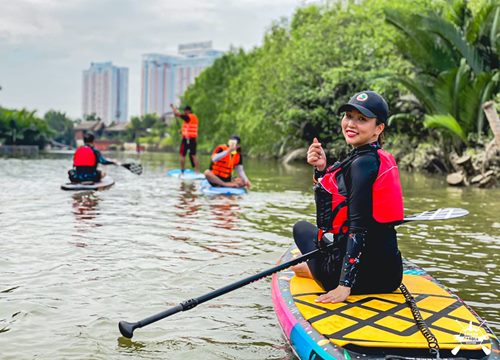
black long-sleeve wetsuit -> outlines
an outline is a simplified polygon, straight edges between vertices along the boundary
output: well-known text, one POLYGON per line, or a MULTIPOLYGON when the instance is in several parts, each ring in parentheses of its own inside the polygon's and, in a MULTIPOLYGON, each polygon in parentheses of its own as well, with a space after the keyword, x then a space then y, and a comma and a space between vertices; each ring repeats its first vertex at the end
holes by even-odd
MULTIPOLYGON (((336 243, 335 250, 329 254, 308 261, 309 268, 315 279, 327 291, 333 289, 339 285, 352 286, 351 294, 392 292, 400 285, 402 278, 402 260, 397 244, 396 232, 393 225, 376 223, 372 215, 372 188, 378 173, 380 162, 377 152, 378 144, 368 144, 353 150, 341 165, 342 170, 336 175, 340 193, 346 196, 348 209, 348 233, 335 236, 336 243)), ((303 254, 318 248, 318 227, 302 220, 296 224, 293 229, 295 242, 303 254)), ((318 226, 325 230, 325 225, 331 228, 331 194, 317 186, 316 188, 317 218, 318 226)), ((319 176, 325 175, 320 172, 319 176)))

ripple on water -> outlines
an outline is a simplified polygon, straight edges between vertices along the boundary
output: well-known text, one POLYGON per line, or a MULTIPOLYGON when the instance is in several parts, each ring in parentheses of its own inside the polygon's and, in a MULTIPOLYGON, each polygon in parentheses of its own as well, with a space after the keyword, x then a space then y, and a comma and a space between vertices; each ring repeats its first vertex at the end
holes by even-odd
MULTIPOLYGON (((274 162, 248 160, 245 166, 255 188, 243 197, 203 197, 196 182, 182 182, 165 176, 166 168, 178 167, 176 154, 143 154, 144 175, 136 176, 120 167, 108 167, 107 171, 117 182, 111 189, 101 192, 65 192, 58 189, 64 181, 71 154, 42 157, 38 159, 0 159, 0 173, 2 229, 0 245, 0 267, 3 273, 0 288, 0 339, 3 359, 61 358, 68 359, 159 359, 292 359, 291 351, 282 336, 272 308, 269 279, 262 280, 137 331, 133 341, 120 337, 116 327, 119 320, 135 321, 273 266, 291 242, 292 225, 299 220, 315 221, 315 210, 310 181, 310 169, 305 167, 285 168, 274 162)), ((500 328, 498 303, 500 238, 498 220, 491 212, 500 213, 500 192, 449 190, 438 181, 413 175, 404 175, 406 213, 410 214, 439 207, 464 206, 472 213, 468 217, 447 222, 411 223, 398 227, 399 243, 403 255, 424 268, 454 290, 488 320, 497 332, 500 328)))

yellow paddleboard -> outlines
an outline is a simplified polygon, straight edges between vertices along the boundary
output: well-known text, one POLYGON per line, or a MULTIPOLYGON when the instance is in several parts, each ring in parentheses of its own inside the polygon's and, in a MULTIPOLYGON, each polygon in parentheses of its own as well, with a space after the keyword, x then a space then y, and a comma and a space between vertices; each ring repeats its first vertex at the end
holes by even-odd
MULTIPOLYGON (((288 269, 273 276, 273 299, 277 316, 286 335, 300 359, 337 359, 363 355, 372 358, 384 358, 389 355, 415 359, 432 357, 426 338, 417 325, 410 308, 400 290, 386 294, 354 295, 349 297, 346 302, 334 304, 321 304, 314 301, 324 290, 312 279, 297 277, 288 269)), ((457 296, 452 293, 421 269, 405 260, 403 283, 412 295, 425 323, 436 338, 439 345, 441 357, 452 358, 500 359, 498 347, 498 340, 482 319, 476 314, 457 296)), ((289 249, 280 262, 290 261, 293 257, 296 249, 289 249)))

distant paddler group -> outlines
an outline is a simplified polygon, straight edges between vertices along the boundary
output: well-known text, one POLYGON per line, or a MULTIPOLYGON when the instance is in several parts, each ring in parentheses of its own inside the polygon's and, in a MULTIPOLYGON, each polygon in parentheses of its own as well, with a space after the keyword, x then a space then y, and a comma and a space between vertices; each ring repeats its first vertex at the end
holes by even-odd
MULTIPOLYGON (((216 146, 212 153, 211 158, 210 168, 205 171, 204 175, 210 186, 215 187, 240 188, 251 188, 251 183, 243 168, 243 158, 241 150, 241 138, 237 135, 233 135, 229 139, 227 144, 220 144, 216 146), (238 172, 239 177, 235 178, 232 175, 234 169, 238 172)), ((199 170, 199 163, 196 155, 197 151, 197 144, 199 119, 193 112, 191 107, 187 104, 183 109, 182 114, 172 103, 171 106, 175 117, 182 119, 181 134, 181 143, 179 151, 180 157, 180 170, 174 169, 169 172, 169 175, 183 177, 187 179, 203 179, 199 170), (194 172, 186 171, 185 164, 185 159, 188 152, 190 161, 193 168, 194 172)))
MULTIPOLYGON (((206 191, 206 193, 225 194, 223 189, 228 188, 228 194, 241 194, 230 188, 251 188, 251 183, 244 170, 243 163, 243 156, 241 150, 241 138, 237 135, 231 136, 226 144, 218 144, 212 152, 210 166, 202 175, 199 170, 199 162, 197 156, 197 144, 199 119, 193 112, 189 104, 183 108, 183 113, 179 112, 175 106, 170 104, 175 117, 182 119, 181 134, 181 140, 179 152, 180 158, 180 169, 169 170, 168 175, 193 180, 204 179, 208 180, 203 187, 224 188, 206 191), (185 165, 186 156, 188 153, 193 170, 186 170, 185 165), (237 171, 239 177, 233 178, 233 170, 237 171)), ((86 133, 83 138, 84 144, 77 149, 73 157, 73 167, 68 172, 70 182, 61 186, 65 190, 102 189, 110 186, 115 182, 103 171, 98 169, 98 165, 118 165, 126 168, 138 175, 142 173, 142 165, 133 163, 122 163, 113 159, 106 159, 94 144, 95 136, 91 133, 86 133)))

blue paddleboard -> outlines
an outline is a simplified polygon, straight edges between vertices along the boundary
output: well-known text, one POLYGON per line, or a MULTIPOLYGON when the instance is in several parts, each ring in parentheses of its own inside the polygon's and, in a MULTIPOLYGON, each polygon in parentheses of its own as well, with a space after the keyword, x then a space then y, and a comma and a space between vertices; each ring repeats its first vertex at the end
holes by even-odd
POLYGON ((174 177, 185 180, 201 180, 205 179, 205 175, 201 173, 197 173, 191 169, 185 169, 183 174, 180 169, 173 169, 168 171, 167 172, 167 176, 172 177, 174 177))
POLYGON ((246 193, 246 188, 242 188, 222 187, 217 187, 213 186, 206 180, 205 180, 201 182, 200 186, 200 190, 203 194, 208 195, 242 195, 246 193))

